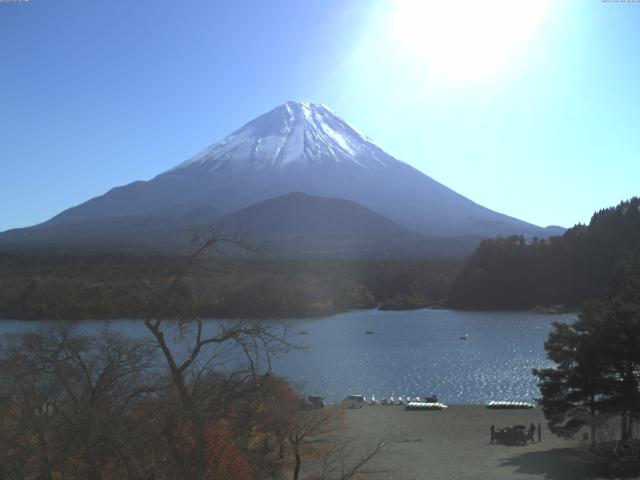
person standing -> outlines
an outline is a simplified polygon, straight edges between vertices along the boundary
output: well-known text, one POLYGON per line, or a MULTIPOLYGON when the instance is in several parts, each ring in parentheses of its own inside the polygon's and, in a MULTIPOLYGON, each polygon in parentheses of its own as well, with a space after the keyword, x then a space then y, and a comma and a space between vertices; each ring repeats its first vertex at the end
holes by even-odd
POLYGON ((494 443, 495 439, 495 425, 491 425, 490 430, 490 442, 493 443, 494 443))
POLYGON ((541 425, 539 422, 538 425, 537 431, 538 437, 538 442, 541 442, 541 425))
POLYGON ((529 439, 533 444, 534 440, 534 436, 536 428, 533 422, 531 422, 529 428, 529 439))

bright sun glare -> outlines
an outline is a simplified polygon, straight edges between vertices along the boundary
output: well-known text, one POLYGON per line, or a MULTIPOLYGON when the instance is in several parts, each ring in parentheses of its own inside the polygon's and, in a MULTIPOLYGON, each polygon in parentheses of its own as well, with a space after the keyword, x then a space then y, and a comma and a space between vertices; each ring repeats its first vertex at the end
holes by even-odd
POLYGON ((400 52, 407 60, 424 69, 428 75, 449 80, 463 80, 483 78, 493 75, 502 65, 534 36, 547 12, 549 0, 458 0, 454 1, 440 0, 396 0, 391 17, 393 34, 400 52))

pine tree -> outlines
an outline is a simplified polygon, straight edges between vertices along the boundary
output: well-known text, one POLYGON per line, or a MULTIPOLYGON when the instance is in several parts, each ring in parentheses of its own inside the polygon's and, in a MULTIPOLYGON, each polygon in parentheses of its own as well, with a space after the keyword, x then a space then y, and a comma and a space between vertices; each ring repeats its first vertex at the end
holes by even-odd
POLYGON ((550 430, 558 435, 571 436, 585 426, 590 427, 592 443, 596 440, 596 429, 601 420, 615 416, 620 418, 620 439, 629 440, 633 437, 634 423, 640 416, 640 248, 634 253, 621 261, 610 287, 607 299, 603 301, 593 301, 585 304, 575 324, 556 323, 545 345, 549 358, 556 363, 556 367, 533 371, 540 381, 539 386, 542 396, 539 402, 543 408, 550 430))

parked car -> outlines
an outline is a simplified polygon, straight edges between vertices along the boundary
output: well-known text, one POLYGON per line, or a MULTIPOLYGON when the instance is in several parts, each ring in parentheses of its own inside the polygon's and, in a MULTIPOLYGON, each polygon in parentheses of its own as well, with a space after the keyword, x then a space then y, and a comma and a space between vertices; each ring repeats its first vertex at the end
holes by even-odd
POLYGON ((526 444, 528 439, 527 432, 527 427, 524 425, 513 425, 515 426, 507 427, 496 430, 495 435, 495 441, 499 443, 508 444, 512 445, 515 444, 526 444))
POLYGON ((366 397, 363 395, 350 395, 345 398, 341 404, 343 408, 356 409, 363 408, 366 404, 366 397))
POLYGON ((307 401, 311 408, 314 409, 319 409, 324 408, 325 404, 325 403, 322 397, 318 396, 313 396, 313 395, 307 397, 307 401))

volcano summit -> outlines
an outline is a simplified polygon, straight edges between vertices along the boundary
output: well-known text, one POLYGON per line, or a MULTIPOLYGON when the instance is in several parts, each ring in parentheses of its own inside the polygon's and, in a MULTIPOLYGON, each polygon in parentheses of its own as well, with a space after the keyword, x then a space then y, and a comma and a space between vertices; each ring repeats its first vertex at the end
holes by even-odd
MULTIPOLYGON (((484 237, 515 234, 544 237, 554 232, 482 207, 387 153, 325 106, 312 103, 288 102, 258 117, 184 162, 148 181, 139 181, 113 189, 103 195, 64 211, 44 223, 32 227, 7 231, 0 235, 0 249, 59 249, 118 250, 173 249, 186 243, 188 226, 198 224, 250 232, 253 225, 245 220, 256 216, 240 214, 242 210, 261 203, 260 211, 272 218, 279 218, 279 224, 288 222, 286 203, 299 201, 301 197, 289 194, 296 192, 308 195, 305 201, 320 225, 346 204, 327 200, 341 199, 358 206, 349 210, 367 216, 368 226, 376 216, 386 227, 367 231, 395 231, 394 242, 396 248, 402 231, 415 247, 417 236, 442 244, 463 239, 469 245, 484 237), (263 203, 285 195, 282 201, 263 203)), ((304 231, 299 232, 298 241, 312 241, 316 245, 323 242, 322 234, 315 228, 313 239, 304 231)), ((327 233, 334 245, 340 245, 341 232, 334 229, 327 233)), ((270 235, 261 224, 261 236, 276 243, 278 235, 270 235)), ((361 238, 363 242, 385 243, 385 238, 361 238)), ((350 230, 348 236, 353 251, 357 233, 350 230)), ((426 245, 424 255, 434 255, 426 245)), ((295 232, 295 224, 283 230, 295 232)), ((347 224, 343 211, 341 224, 347 224)), ((362 220, 353 218, 354 225, 362 220)), ((331 257, 331 249, 324 251, 331 257)), ((304 214, 297 208, 296 215, 304 214)))

